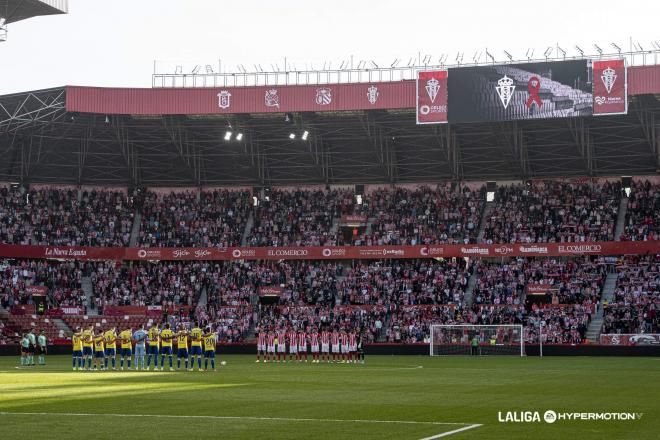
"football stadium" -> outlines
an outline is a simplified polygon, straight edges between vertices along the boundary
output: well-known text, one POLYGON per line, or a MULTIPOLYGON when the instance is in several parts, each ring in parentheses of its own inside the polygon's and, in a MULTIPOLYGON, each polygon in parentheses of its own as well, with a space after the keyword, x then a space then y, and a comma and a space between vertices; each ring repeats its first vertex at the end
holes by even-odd
MULTIPOLYGON (((486 49, 473 56, 423 55, 381 67, 374 61, 354 59, 300 70, 291 64, 228 69, 222 63, 155 69, 145 86, 68 85, 0 94, 0 439, 118 438, 267 439, 659 439, 660 427, 660 44, 631 41, 627 50, 614 43, 569 51, 557 44, 518 58, 486 49)), ((5 51, 21 39, 20 26, 75 18, 77 2, 62 0, 0 0, 0 56, 12 64, 5 51)), ((138 40, 107 39, 103 45, 149 45, 147 32, 138 40)))

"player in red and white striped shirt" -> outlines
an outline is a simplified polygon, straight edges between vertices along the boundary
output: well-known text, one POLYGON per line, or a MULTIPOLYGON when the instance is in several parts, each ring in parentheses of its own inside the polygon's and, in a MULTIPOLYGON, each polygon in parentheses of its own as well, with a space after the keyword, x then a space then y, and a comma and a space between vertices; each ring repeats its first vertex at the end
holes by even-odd
POLYGON ((268 332, 267 337, 267 359, 263 362, 268 362, 269 360, 274 361, 275 357, 275 333, 271 331, 272 332, 268 332))
POLYGON ((286 362, 286 331, 287 330, 283 329, 278 332, 278 337, 277 358, 277 362, 286 362))
POLYGON ((331 335, 332 347, 332 361, 335 362, 339 360, 340 360, 340 335, 336 328, 332 333, 331 335))
POLYGON ((296 331, 292 329, 289 333, 288 337, 289 341, 289 361, 292 362, 295 354, 295 360, 299 360, 297 350, 297 335, 296 331))
MULTIPOLYGON (((357 347, 356 336, 355 332, 350 332, 348 335, 348 358, 349 362, 353 362, 353 354, 357 351, 357 347)), ((355 361, 357 362, 357 357, 355 361)))
POLYGON ((317 329, 313 329, 311 334, 310 336, 312 358, 313 357, 312 363, 319 363, 319 335, 317 329))
POLYGON ((346 364, 348 356, 349 352, 349 341, 348 334, 344 331, 342 331, 340 340, 341 346, 341 362, 346 364))
POLYGON ((266 358, 266 334, 263 330, 258 333, 257 354, 257 358, 256 363, 260 362, 260 359, 262 355, 263 357, 264 362, 266 358))
POLYGON ((322 354, 321 356, 322 360, 324 360, 328 362, 330 362, 330 332, 324 330, 321 334, 321 350, 322 354))
POLYGON ((302 331, 298 333, 298 356, 301 361, 304 353, 304 361, 306 362, 308 361, 307 346, 307 337, 305 332, 302 331))

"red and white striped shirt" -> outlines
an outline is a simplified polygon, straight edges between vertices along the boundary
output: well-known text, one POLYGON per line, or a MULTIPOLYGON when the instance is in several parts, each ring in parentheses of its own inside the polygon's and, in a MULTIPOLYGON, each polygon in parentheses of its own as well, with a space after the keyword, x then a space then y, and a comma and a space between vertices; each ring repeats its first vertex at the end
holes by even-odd
POLYGON ((356 335, 355 333, 351 333, 348 335, 349 339, 349 346, 352 347, 356 347, 356 335))
POLYGON ((322 344, 328 345, 330 340, 330 334, 331 333, 323 331, 325 332, 322 332, 321 337, 322 344))
POLYGON ((301 333, 298 334, 298 346, 301 347, 305 347, 306 345, 306 334, 301 332, 301 333))
POLYGON ((312 333, 311 336, 311 346, 314 347, 318 347, 319 345, 319 337, 318 333, 312 333))
POLYGON ((296 345, 297 337, 297 333, 295 332, 290 332, 289 335, 289 339, 290 345, 294 346, 296 345))
POLYGON ((263 346, 266 345, 266 333, 262 332, 261 331, 258 335, 258 344, 259 346, 263 346))
POLYGON ((341 337, 341 342, 342 346, 348 346, 349 339, 347 334, 342 334, 341 337))
POLYGON ((274 346, 275 342, 275 334, 273 333, 269 333, 267 337, 267 345, 270 346, 274 346))
POLYGON ((281 345, 285 345, 286 343, 286 331, 281 331, 278 336, 278 344, 281 345))
POLYGON ((335 345, 339 345, 340 338, 340 334, 337 332, 333 332, 332 335, 332 344, 335 345))

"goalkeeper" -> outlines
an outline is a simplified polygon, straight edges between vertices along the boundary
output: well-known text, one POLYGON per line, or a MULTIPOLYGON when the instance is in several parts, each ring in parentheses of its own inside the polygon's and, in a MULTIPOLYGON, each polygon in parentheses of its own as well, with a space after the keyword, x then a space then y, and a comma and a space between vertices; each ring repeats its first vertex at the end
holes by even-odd
POLYGON ((479 340, 479 336, 476 334, 475 334, 472 339, 471 342, 471 355, 475 356, 478 355, 479 340))

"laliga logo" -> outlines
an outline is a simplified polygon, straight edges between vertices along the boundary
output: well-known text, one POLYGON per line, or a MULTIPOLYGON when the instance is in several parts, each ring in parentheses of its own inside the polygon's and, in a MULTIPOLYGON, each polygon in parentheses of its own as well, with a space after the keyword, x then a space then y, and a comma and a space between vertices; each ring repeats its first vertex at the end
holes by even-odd
POLYGON ((557 415, 555 411, 551 410, 547 410, 544 414, 544 420, 545 422, 550 424, 555 422, 557 419, 557 415))

